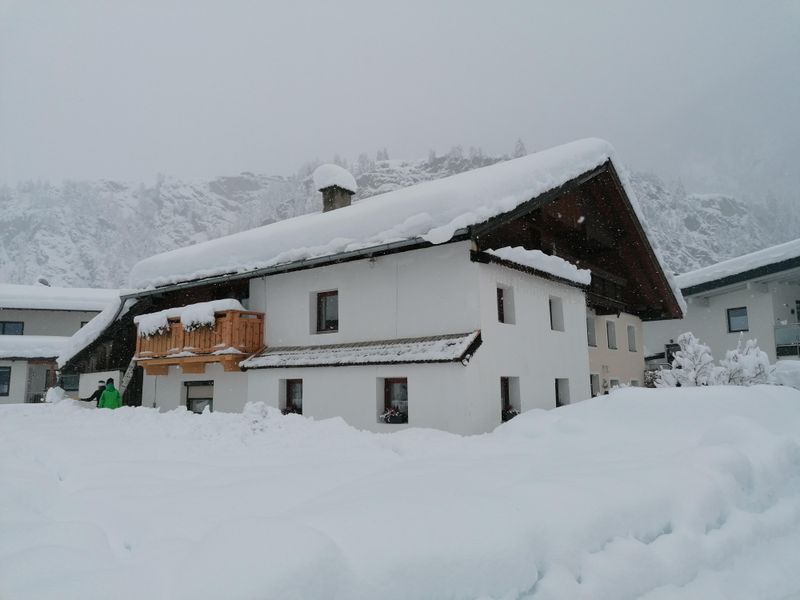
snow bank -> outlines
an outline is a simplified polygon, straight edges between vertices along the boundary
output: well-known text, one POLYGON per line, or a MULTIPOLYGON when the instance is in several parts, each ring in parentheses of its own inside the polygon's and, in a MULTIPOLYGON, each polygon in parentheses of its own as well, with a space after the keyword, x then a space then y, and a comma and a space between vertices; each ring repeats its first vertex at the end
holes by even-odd
POLYGON ((162 333, 168 329, 168 318, 179 318, 185 331, 190 331, 205 326, 213 326, 215 321, 215 313, 228 310, 244 311, 245 309, 239 301, 232 299, 223 299, 213 301, 193 304, 168 309, 153 313, 138 315, 133 320, 138 327, 138 333, 140 337, 148 337, 162 333))
POLYGON ((583 285, 589 285, 591 281, 591 271, 581 269, 560 257, 548 255, 539 250, 528 250, 520 246, 515 247, 506 247, 486 251, 499 258, 538 270, 583 285))
POLYGON ((68 339, 66 344, 58 355, 57 364, 59 368, 63 367, 68 361, 96 340, 115 319, 125 314, 135 302, 135 300, 123 301, 118 295, 115 300, 110 303, 97 315, 68 339))
POLYGON ((244 414, 196 414, 124 407, 115 411, 84 410, 69 400, 54 405, 0 405, 0 596, 19 600, 190 599, 300 598, 395 599, 462 598, 597 599, 604 598, 765 600, 793 597, 800 583, 800 391, 774 386, 651 390, 630 388, 561 409, 524 413, 490 434, 465 438, 431 430, 412 429, 389 435, 358 432, 337 419, 316 422, 250 404, 244 414))
POLYGON ((358 187, 355 179, 349 171, 335 164, 323 164, 316 168, 312 175, 315 187, 318 191, 328 187, 337 186, 353 193, 358 192, 358 187))
POLYGON ((800 239, 791 241, 724 261, 699 269, 679 275, 676 279, 681 288, 684 289, 730 276, 739 274, 765 266, 800 257, 800 239))
POLYGON ((0 359, 5 358, 47 358, 54 359, 61 353, 68 343, 69 337, 53 336, 21 335, 2 335, 0 338, 0 359))
POLYGON ((30 285, 0 284, 0 308, 9 309, 69 310, 92 311, 102 311, 106 306, 119 298, 119 290, 88 288, 73 288, 51 287, 40 285, 30 285))
POLYGON ((770 372, 770 383, 778 385, 789 386, 794 388, 800 390, 800 361, 796 360, 778 360, 772 368, 770 372))
MULTIPOLYGON (((139 289, 230 273, 242 273, 272 266, 368 248, 388 243, 419 238, 437 244, 449 241, 458 230, 512 210, 523 203, 601 165, 613 156, 613 147, 603 140, 586 139, 490 166, 368 198, 350 206, 327 212, 305 215, 154 256, 137 263, 131 271, 130 280, 132 286, 139 289)), ((636 203, 628 185, 625 189, 636 203)))

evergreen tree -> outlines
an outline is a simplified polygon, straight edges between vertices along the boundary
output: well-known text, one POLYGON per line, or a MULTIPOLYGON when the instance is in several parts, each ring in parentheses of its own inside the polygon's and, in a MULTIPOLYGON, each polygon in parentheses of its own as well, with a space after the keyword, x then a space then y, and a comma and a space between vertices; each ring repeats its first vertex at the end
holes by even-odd
POLYGON ((515 145, 513 153, 513 158, 519 158, 527 155, 528 153, 525 145, 521 138, 518 138, 515 145))

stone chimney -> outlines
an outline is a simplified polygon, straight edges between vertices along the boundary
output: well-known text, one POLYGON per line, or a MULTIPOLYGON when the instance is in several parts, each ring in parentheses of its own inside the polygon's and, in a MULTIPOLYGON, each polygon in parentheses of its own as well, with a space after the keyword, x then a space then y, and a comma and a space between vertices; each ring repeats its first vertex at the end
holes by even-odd
POLYGON ((351 191, 340 187, 336 185, 332 185, 319 190, 323 196, 323 212, 345 207, 350 205, 353 194, 351 191))
POLYGON ((350 206, 352 197, 358 189, 355 179, 349 171, 335 164, 323 164, 314 171, 313 176, 315 186, 323 195, 323 212, 350 206))

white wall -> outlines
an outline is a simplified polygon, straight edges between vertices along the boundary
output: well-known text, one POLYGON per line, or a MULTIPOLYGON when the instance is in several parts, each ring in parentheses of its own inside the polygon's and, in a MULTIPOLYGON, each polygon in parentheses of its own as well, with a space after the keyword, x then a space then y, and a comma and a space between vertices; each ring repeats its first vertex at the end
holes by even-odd
POLYGON ((214 391, 213 410, 219 412, 241 412, 247 400, 247 374, 242 372, 225 372, 221 364, 209 364, 203 374, 184 374, 178 366, 170 366, 168 375, 162 376, 143 376, 142 406, 158 408, 162 410, 171 410, 185 405, 185 388, 183 383, 187 381, 214 381, 214 391))
POLYGON ((594 316, 597 346, 589 348, 590 372, 599 375, 600 380, 601 392, 609 390, 611 379, 617 380, 625 385, 635 381, 642 385, 645 365, 644 360, 644 337, 642 321, 639 317, 625 313, 618 315, 595 315, 593 310, 588 310, 588 316, 594 316), (607 321, 615 323, 617 350, 608 348, 607 321), (629 349, 627 326, 633 326, 635 331, 636 351, 632 353, 629 349))
POLYGON ((481 306, 481 326, 483 345, 476 353, 468 370, 468 385, 474 405, 473 410, 481 412, 480 421, 486 430, 489 423, 498 424, 500 420, 500 376, 519 377, 519 390, 522 410, 555 407, 555 378, 569 379, 570 403, 590 398, 588 355, 585 320, 586 311, 585 296, 580 289, 554 282, 495 264, 481 264, 479 271, 481 306), (514 324, 498 323, 496 291, 498 285, 513 290, 514 304, 514 324), (564 331, 553 331, 550 327, 549 300, 551 296, 561 298, 564 320, 564 331))
POLYGON ((24 335, 66 336, 70 336, 80 329, 81 322, 89 322, 98 312, 74 311, 37 310, 5 309, 0 308, 0 321, 22 321, 24 325, 24 335))
POLYGON ((467 372, 473 367, 455 363, 436 364, 384 365, 351 367, 328 367, 297 369, 261 369, 248 371, 248 400, 261 401, 280 409, 281 389, 284 379, 303 379, 303 414, 318 419, 340 417, 354 427, 377 432, 390 432, 409 427, 431 427, 464 434, 488 430, 480 414, 476 414, 467 385, 467 372), (383 378, 403 377, 408 379, 409 421, 406 425, 378 423, 378 415, 384 411, 383 378))
POLYGON ((0 367, 11 367, 11 375, 9 396, 0 396, 0 404, 20 403, 25 402, 25 396, 27 388, 27 372, 28 364, 26 360, 4 360, 0 359, 0 367))
POLYGON ((742 286, 727 292, 705 297, 697 296, 687 298, 687 311, 684 319, 648 322, 644 324, 645 343, 649 354, 664 352, 664 345, 677 338, 681 333, 689 331, 710 347, 714 358, 718 360, 724 357, 726 351, 735 348, 739 339, 739 333, 728 333, 727 322, 727 309, 746 306, 748 310, 749 331, 743 333, 745 339, 758 339, 759 346, 768 356, 771 362, 776 361, 776 351, 774 339, 774 318, 772 294, 777 284, 770 284, 769 288, 758 286, 751 288, 742 286))
POLYGON ((105 382, 109 378, 113 378, 115 383, 115 387, 119 388, 123 375, 122 371, 105 371, 101 372, 81 373, 79 379, 79 384, 78 395, 82 398, 86 398, 92 395, 98 388, 98 382, 101 380, 105 382))
POLYGON ((770 284, 770 290, 773 303, 773 313, 776 325, 784 321, 790 324, 798 323, 798 315, 796 312, 796 302, 800 300, 800 285, 796 283, 787 283, 781 282, 770 284))
POLYGON ((477 266, 469 260, 469 241, 374 258, 374 262, 361 260, 251 280, 250 309, 265 312, 265 343, 270 346, 317 345, 468 332, 479 328, 479 305, 476 282, 477 266), (315 292, 338 289, 339 315, 339 331, 330 333, 315 333, 315 292))

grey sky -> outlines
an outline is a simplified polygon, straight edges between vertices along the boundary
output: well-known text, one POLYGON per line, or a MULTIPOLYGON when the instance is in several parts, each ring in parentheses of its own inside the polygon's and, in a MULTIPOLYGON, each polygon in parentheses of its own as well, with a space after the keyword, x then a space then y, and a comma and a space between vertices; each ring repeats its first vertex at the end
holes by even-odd
POLYGON ((241 172, 289 173, 306 160, 340 154, 349 158, 387 146, 392 157, 421 157, 431 148, 443 152, 455 144, 482 146, 487 152, 508 152, 519 135, 531 151, 580 137, 599 136, 611 140, 631 168, 652 169, 667 177, 681 177, 696 190, 790 193, 799 187, 796 162, 800 154, 800 1, 592 2, 415 2, 171 2, 167 1, 51 2, 0 0, 0 182, 13 183, 22 179, 105 178, 151 181, 157 171, 191 179, 241 172))

